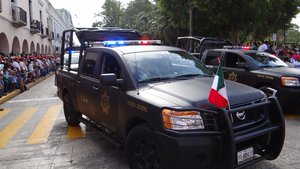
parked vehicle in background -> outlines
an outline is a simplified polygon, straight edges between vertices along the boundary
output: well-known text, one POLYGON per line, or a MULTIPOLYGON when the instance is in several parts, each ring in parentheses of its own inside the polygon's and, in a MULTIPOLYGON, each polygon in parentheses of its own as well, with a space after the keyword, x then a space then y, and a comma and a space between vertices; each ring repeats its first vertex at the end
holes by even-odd
POLYGON ((277 90, 277 96, 283 108, 300 108, 300 70, 295 68, 289 68, 286 63, 281 60, 275 56, 268 53, 255 51, 255 50, 227 49, 212 49, 208 50, 204 53, 201 61, 205 64, 210 68, 216 71, 218 64, 218 59, 220 59, 224 72, 224 77, 229 80, 235 81, 241 83, 263 90, 269 87, 277 90))
POLYGON ((199 59, 201 59, 202 55, 206 49, 213 49, 222 48, 229 45, 229 46, 234 45, 228 40, 221 39, 209 37, 191 36, 185 36, 183 37, 178 37, 177 40, 176 46, 180 48, 185 50, 190 53, 194 56, 199 59))

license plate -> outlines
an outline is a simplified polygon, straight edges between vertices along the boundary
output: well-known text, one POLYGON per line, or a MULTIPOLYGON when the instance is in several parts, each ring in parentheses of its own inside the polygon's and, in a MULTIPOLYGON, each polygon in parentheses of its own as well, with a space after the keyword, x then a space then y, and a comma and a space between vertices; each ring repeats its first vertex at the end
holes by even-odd
POLYGON ((252 159, 253 159, 254 155, 253 147, 249 147, 251 148, 248 148, 238 152, 237 155, 237 159, 238 165, 248 161, 252 159))

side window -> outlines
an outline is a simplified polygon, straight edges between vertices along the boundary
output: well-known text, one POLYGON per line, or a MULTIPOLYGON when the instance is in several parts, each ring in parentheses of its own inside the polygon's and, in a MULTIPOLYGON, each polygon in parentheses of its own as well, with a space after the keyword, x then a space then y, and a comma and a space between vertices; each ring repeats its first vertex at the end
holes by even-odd
POLYGON ((82 74, 87 76, 94 77, 96 64, 97 60, 97 57, 98 53, 94 52, 88 52, 86 55, 84 62, 83 69, 83 70, 82 74))
POLYGON ((206 56, 206 59, 204 64, 209 65, 217 66, 219 65, 219 61, 218 60, 221 56, 221 52, 208 52, 206 56))
POLYGON ((237 62, 246 62, 244 58, 237 54, 228 52, 228 54, 227 52, 225 56, 226 60, 226 65, 224 66, 234 68, 238 68, 237 66, 237 62))
POLYGON ((179 47, 180 48, 188 51, 189 40, 187 39, 178 39, 177 42, 177 47, 179 47))
POLYGON ((117 61, 113 55, 107 53, 103 53, 104 62, 103 65, 102 74, 109 73, 115 73, 118 79, 121 77, 121 69, 118 62, 117 61))

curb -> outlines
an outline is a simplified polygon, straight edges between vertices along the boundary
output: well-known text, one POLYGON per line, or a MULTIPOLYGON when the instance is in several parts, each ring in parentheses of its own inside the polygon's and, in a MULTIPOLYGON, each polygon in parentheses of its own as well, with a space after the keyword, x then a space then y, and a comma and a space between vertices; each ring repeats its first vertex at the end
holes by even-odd
MULTIPOLYGON (((0 104, 2 104, 7 101, 20 94, 21 93, 22 93, 20 89, 16 89, 18 90, 14 90, 14 91, 9 93, 5 96, 2 96, 0 99, 0 104)), ((26 85, 28 89, 32 88, 32 87, 46 79, 53 75, 55 73, 51 73, 49 74, 44 77, 42 77, 38 79, 35 80, 37 81, 28 84, 26 85)))

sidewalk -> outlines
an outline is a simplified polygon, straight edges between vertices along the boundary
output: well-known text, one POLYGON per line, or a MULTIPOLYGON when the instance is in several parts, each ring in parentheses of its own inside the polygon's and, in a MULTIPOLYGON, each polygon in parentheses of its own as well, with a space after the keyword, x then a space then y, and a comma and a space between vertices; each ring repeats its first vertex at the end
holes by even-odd
MULTIPOLYGON (((18 89, 14 90, 15 91, 9 93, 5 96, 2 96, 0 99, 0 104, 4 104, 3 103, 18 95, 22 92, 21 91, 20 89, 18 89)), ((53 72, 51 73, 50 73, 44 77, 36 79, 35 82, 30 83, 26 85, 29 90, 31 88, 40 82, 44 80, 53 75, 54 75, 54 72, 53 72)))

